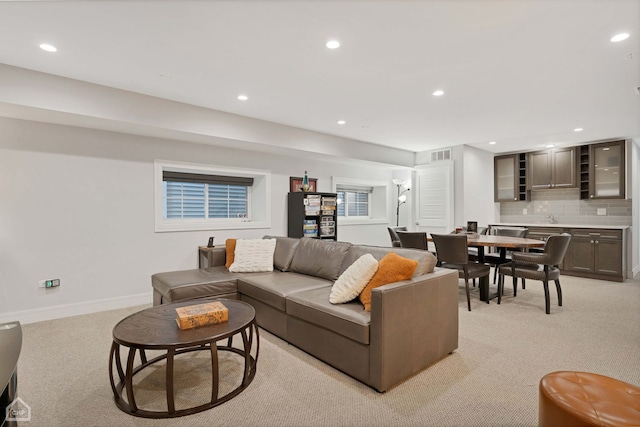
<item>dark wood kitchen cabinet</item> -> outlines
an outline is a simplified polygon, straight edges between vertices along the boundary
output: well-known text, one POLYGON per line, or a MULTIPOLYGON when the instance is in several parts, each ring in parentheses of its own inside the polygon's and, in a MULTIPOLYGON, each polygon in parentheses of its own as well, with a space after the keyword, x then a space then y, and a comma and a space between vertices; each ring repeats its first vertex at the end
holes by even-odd
POLYGON ((580 198, 592 200, 597 199, 621 199, 625 198, 625 180, 626 176, 625 159, 625 140, 614 141, 589 145, 580 147, 580 198))
POLYGON ((515 154, 499 156, 494 157, 494 201, 498 202, 529 201, 529 194, 527 190, 527 156, 525 152, 519 154, 515 154))
POLYGON ((565 147, 528 153, 528 169, 529 173, 528 177, 529 187, 532 190, 536 190, 560 188, 569 188, 576 187, 576 160, 575 147, 565 147))
POLYGON ((621 230, 597 229, 570 229, 569 231, 572 236, 563 267, 563 273, 573 275, 618 281, 624 281, 623 239, 621 230))

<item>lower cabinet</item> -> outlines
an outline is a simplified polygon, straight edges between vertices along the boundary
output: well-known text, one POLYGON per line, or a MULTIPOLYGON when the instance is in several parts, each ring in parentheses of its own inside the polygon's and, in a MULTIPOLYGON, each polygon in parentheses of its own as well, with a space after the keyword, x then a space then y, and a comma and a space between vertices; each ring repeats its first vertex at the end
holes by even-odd
MULTIPOLYGON (((568 233, 572 235, 571 241, 563 262, 560 266, 561 274, 582 277, 624 282, 626 271, 626 252, 625 248, 626 242, 623 229, 570 228, 559 225, 540 226, 519 224, 514 226, 526 227, 528 231, 526 237, 545 241, 552 234, 568 233)), ((543 251, 543 249, 530 249, 530 251, 543 251)), ((510 224, 501 224, 497 226, 505 226, 510 224)))
POLYGON ((624 266, 622 230, 592 229, 568 229, 572 237, 563 266, 564 273, 573 275, 619 281, 624 281, 624 266))

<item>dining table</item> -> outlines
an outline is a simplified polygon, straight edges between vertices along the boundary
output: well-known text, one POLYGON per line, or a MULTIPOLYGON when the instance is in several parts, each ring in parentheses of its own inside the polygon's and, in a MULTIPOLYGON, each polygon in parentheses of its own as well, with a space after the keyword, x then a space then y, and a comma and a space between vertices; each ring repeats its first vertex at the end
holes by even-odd
MULTIPOLYGON (((516 237, 492 235, 474 234, 467 234, 467 246, 477 248, 477 262, 481 263, 485 263, 485 247, 494 247, 498 249, 499 256, 502 261, 506 261, 506 249, 519 249, 528 250, 532 248, 543 248, 546 242, 542 240, 516 237)), ((479 277, 479 292, 481 301, 488 301, 497 296, 497 292, 490 296, 489 289, 489 276, 479 277)), ((430 236, 427 241, 432 241, 430 236)))

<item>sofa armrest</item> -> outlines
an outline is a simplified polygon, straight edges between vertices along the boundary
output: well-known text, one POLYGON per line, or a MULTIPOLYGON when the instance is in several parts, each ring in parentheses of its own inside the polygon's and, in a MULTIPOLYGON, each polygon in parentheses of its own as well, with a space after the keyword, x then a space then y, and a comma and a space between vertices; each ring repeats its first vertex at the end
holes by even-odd
POLYGON ((382 392, 424 369, 458 348, 458 271, 437 268, 435 271, 409 280, 390 284, 373 289, 370 332, 370 378, 374 387, 382 392))

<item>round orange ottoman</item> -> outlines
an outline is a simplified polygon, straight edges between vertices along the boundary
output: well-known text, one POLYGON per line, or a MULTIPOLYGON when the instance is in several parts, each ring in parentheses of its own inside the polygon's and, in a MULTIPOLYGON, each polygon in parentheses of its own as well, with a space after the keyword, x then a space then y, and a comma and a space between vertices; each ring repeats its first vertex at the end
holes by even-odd
POLYGON ((626 426, 640 426, 640 388, 606 376, 583 372, 560 371, 547 374, 539 382, 539 427, 609 426, 621 427, 626 426))

